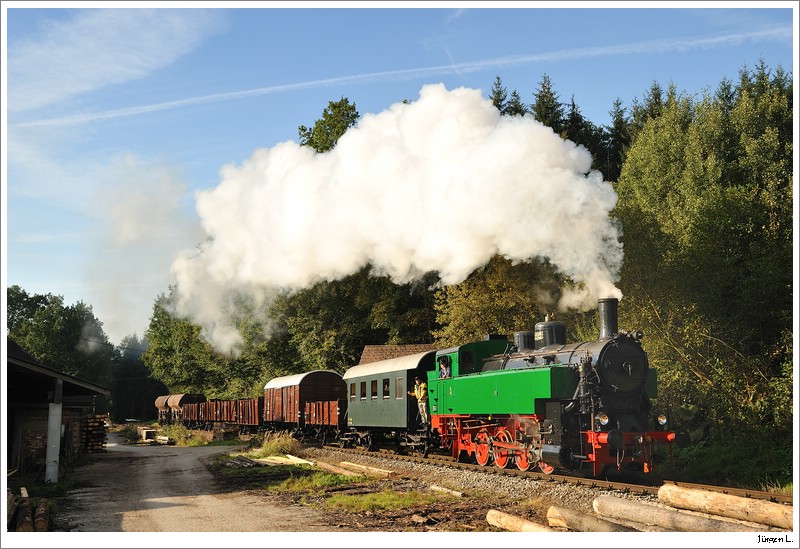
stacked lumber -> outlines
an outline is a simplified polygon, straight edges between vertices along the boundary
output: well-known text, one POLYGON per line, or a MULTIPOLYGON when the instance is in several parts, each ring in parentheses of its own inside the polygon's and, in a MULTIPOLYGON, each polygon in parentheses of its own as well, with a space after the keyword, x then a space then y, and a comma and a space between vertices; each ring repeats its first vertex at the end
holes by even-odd
POLYGON ((81 432, 81 445, 87 453, 106 452, 107 432, 105 424, 106 415, 90 415, 83 418, 81 432))

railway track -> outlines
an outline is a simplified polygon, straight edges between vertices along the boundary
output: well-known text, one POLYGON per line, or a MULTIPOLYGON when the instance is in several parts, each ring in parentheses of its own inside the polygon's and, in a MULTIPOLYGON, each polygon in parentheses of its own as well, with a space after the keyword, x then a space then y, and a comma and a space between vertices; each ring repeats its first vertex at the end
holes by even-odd
POLYGON ((539 480, 545 482, 567 484, 601 490, 611 490, 624 493, 656 496, 660 487, 664 484, 672 484, 682 487, 716 492, 743 497, 791 505, 793 504, 793 494, 787 494, 739 488, 717 486, 666 480, 659 484, 648 485, 635 483, 553 474, 546 474, 534 471, 523 471, 511 468, 507 469, 459 462, 448 456, 430 455, 428 457, 412 454, 403 455, 387 450, 370 451, 362 448, 342 448, 337 445, 326 445, 325 448, 353 455, 376 458, 384 458, 456 469, 480 472, 489 475, 504 475, 539 480))

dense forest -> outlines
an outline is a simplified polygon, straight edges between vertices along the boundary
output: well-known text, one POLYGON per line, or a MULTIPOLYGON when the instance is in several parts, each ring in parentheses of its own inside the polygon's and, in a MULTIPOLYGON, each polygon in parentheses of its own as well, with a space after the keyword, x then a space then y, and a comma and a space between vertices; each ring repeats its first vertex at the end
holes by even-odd
MULTIPOLYGON (((703 452, 733 440, 749 441, 731 460, 763 459, 770 465, 750 464, 764 478, 791 480, 793 407, 793 187, 793 84, 791 74, 761 64, 741 70, 737 81, 721 80, 714 91, 697 98, 656 82, 627 108, 619 98, 610 108, 610 126, 597 126, 583 116, 574 98, 564 103, 545 74, 527 105, 516 90, 509 92, 497 76, 488 97, 503 116, 530 116, 592 153, 593 165, 615 188, 619 199, 611 215, 623 230, 624 260, 618 286, 622 293, 619 325, 645 332, 643 343, 659 379, 659 404, 690 429, 695 444, 681 454, 687 466, 703 452)), ((543 319, 551 304, 538 298, 543 287, 558 295, 565 276, 544 259, 514 264, 498 255, 460 284, 443 287, 434 271, 415 283, 397 284, 366 267, 352 275, 279 296, 264 312, 256 303, 242 303, 236 322, 244 342, 237 356, 221 355, 202 339, 198 325, 170 314, 173 288, 169 288, 155 301, 149 327, 143 337, 129 336, 118 348, 111 345, 88 304, 65 305, 58 295, 30 295, 16 285, 8 289, 8 334, 41 362, 113 388, 109 409, 116 418, 147 416, 158 393, 196 392, 219 398, 257 395, 271 377, 322 368, 341 372, 357 363, 364 345, 416 343, 456 344, 496 333, 509 336, 543 319), (270 318, 273 336, 264 336, 263 317, 270 318)), ((358 124, 357 106, 345 97, 329 103, 313 126, 298 126, 300 144, 321 152, 331 150, 347 129, 358 124)), ((597 338, 595 313, 566 312, 559 317, 569 326, 571 341, 597 338)))

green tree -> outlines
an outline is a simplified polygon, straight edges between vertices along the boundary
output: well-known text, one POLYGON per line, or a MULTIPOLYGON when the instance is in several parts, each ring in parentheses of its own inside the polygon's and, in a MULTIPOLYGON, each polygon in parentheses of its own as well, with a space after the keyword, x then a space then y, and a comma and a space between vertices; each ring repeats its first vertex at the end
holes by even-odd
MULTIPOLYGON (((113 377, 114 365, 119 355, 104 332, 100 321, 94 316, 91 306, 81 302, 65 306, 63 297, 50 294, 38 294, 30 295, 20 287, 15 285, 7 289, 9 322, 8 335, 40 363, 67 374, 109 387, 113 377)), ((101 412, 108 410, 109 403, 103 398, 98 403, 97 410, 101 412)))
POLYGON ((348 99, 342 97, 338 102, 331 101, 323 112, 322 118, 316 121, 313 127, 309 128, 303 125, 298 128, 301 145, 308 146, 320 153, 328 151, 334 148, 339 139, 348 129, 356 124, 360 116, 355 105, 350 103, 348 99))
POLYGON ((50 294, 29 296, 19 285, 8 288, 9 336, 42 364, 71 375, 101 384, 107 384, 110 379, 109 367, 116 357, 113 345, 109 341, 102 328, 102 324, 94 315, 90 306, 82 302, 65 306, 63 297, 50 294))
POLYGON ((154 404, 156 397, 170 393, 165 385, 151 377, 149 371, 142 360, 142 356, 148 346, 146 338, 140 340, 135 333, 122 339, 118 348, 120 356, 116 364, 111 386, 112 396, 111 416, 116 421, 122 421, 128 418, 134 418, 143 420, 155 419, 156 415, 154 404))
POLYGON ((507 98, 507 89, 502 86, 501 77, 497 76, 491 90, 489 98, 494 106, 502 113, 505 113, 507 98))
POLYGON ((534 101, 530 108, 530 111, 536 120, 553 129, 554 132, 561 134, 564 118, 564 109, 553 86, 549 76, 545 74, 539 84, 539 87, 534 94, 534 101))
POLYGON ((548 264, 535 261, 516 264, 499 256, 494 256, 486 266, 474 272, 462 283, 440 288, 435 295, 435 306, 437 313, 437 321, 442 327, 434 331, 436 343, 446 347, 482 339, 488 334, 502 334, 511 339, 516 331, 532 330, 535 323, 543 320, 546 314, 552 311, 559 295, 560 281, 554 268, 548 264))
POLYGON ((171 313, 170 297, 163 294, 156 299, 146 335, 149 346, 142 357, 153 378, 161 382, 168 388, 170 393, 200 393, 212 398, 222 393, 229 370, 227 367, 229 358, 216 352, 201 336, 201 329, 186 319, 177 318, 171 313))
POLYGON ((503 114, 509 116, 522 116, 528 113, 528 111, 523 102, 519 94, 516 90, 512 90, 510 98, 506 104, 503 114))
POLYGON ((782 425, 776 411, 786 412, 786 406, 764 407, 792 381, 787 376, 787 334, 791 333, 792 187, 792 87, 780 69, 773 79, 763 65, 752 74, 743 72, 742 83, 734 90, 723 80, 716 94, 696 101, 670 91, 658 114, 647 118, 631 145, 617 185, 619 200, 615 213, 624 225, 625 262, 623 269, 623 293, 658 338, 650 341, 652 361, 659 365, 665 393, 706 402, 708 415, 724 426, 726 418, 741 418, 737 426, 753 429, 782 425), (688 316, 676 320, 676 311, 688 316))
POLYGON ((619 177, 626 153, 631 141, 631 132, 630 123, 626 115, 625 109, 622 105, 621 101, 618 97, 615 101, 609 114, 611 118, 611 123, 610 127, 604 129, 604 136, 605 154, 601 164, 601 169, 606 180, 611 181, 616 181, 619 177))
POLYGON ((577 144, 583 145, 588 148, 593 145, 595 130, 592 123, 585 118, 580 111, 580 109, 576 103, 573 96, 570 101, 567 114, 563 122, 562 137, 572 141, 577 144))
POLYGON ((286 324, 289 344, 298 351, 303 369, 329 369, 342 372, 348 367, 357 364, 365 344, 406 343, 421 342, 419 338, 430 339, 429 328, 433 321, 428 316, 426 307, 431 300, 419 286, 413 291, 413 285, 397 285, 385 277, 372 276, 371 267, 364 267, 358 272, 335 281, 322 282, 279 300, 276 304, 276 313, 286 324))
POLYGON ((646 94, 642 104, 638 100, 634 99, 631 109, 632 124, 636 131, 642 128, 647 121, 651 119, 657 118, 662 114, 665 101, 663 89, 659 83, 654 80, 646 94))

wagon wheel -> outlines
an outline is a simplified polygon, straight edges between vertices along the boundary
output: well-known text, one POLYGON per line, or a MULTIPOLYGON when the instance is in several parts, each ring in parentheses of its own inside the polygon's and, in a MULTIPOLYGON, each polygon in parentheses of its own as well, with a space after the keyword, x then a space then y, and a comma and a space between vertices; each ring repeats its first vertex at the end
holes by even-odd
POLYGON ((488 435, 486 431, 480 431, 475 438, 475 457, 476 461, 479 465, 486 466, 488 463, 490 458, 489 439, 488 435))
POLYGON ((532 468, 532 463, 529 457, 527 449, 516 454, 515 460, 515 464, 518 469, 522 471, 527 471, 532 468))
POLYGON ((552 474, 554 470, 554 466, 550 465, 543 461, 539 461, 538 463, 538 467, 541 472, 547 475, 552 474))
MULTIPOLYGON (((496 467, 503 469, 507 468, 510 464, 513 453, 509 449, 495 447, 494 452, 494 463, 496 467)), ((513 443, 511 435, 504 429, 498 431, 495 436, 495 439, 503 443, 513 443)))

